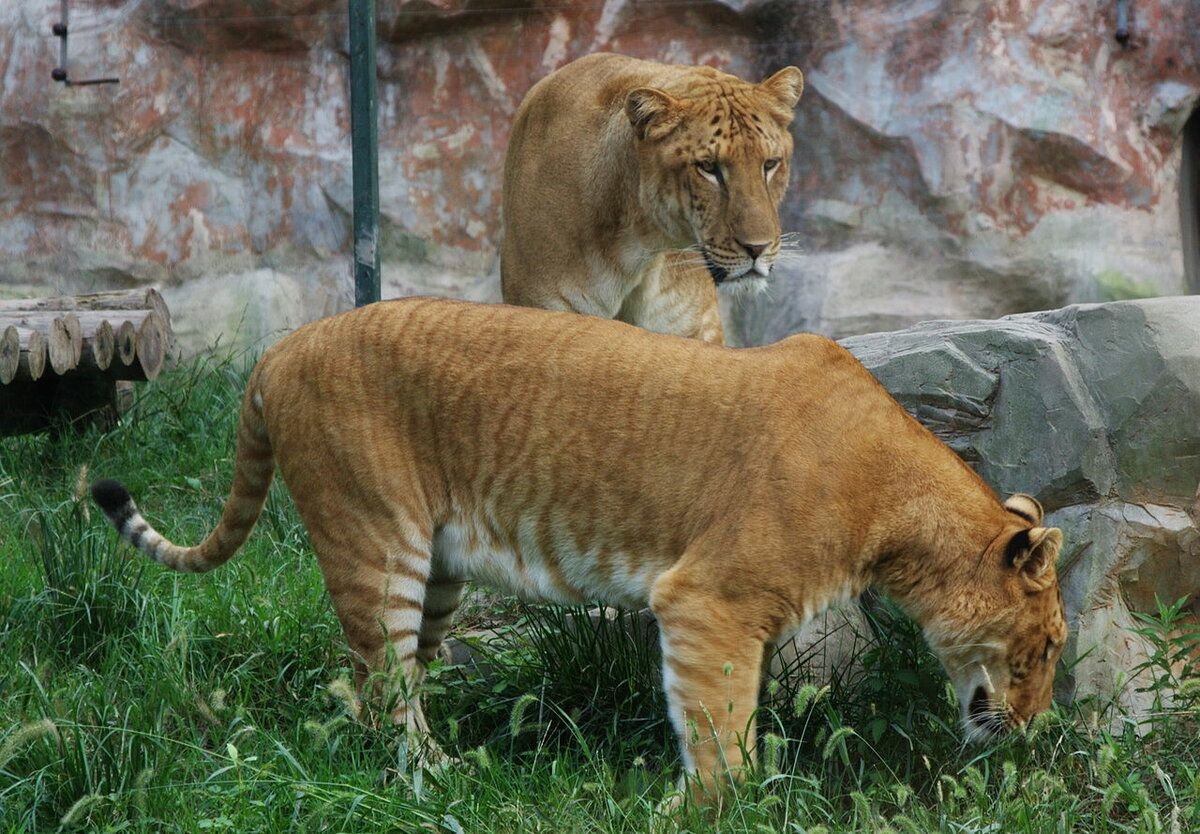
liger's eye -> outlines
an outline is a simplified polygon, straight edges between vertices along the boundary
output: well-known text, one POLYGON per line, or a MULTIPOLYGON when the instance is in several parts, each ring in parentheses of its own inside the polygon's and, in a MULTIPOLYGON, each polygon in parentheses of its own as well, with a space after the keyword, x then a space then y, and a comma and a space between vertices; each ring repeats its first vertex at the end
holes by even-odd
POLYGON ((697 168, 703 173, 712 176, 719 176, 719 169, 717 163, 711 160, 703 160, 696 163, 697 168))
POLYGON ((780 165, 781 160, 777 159, 769 159, 764 162, 763 168, 765 173, 769 173, 780 165))

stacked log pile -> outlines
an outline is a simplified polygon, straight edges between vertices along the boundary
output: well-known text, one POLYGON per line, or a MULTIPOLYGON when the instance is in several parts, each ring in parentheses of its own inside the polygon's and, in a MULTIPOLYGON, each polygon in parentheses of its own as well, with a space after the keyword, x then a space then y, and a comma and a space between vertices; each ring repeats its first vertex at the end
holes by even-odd
POLYGON ((38 431, 65 423, 98 422, 111 425, 121 409, 131 381, 154 380, 164 368, 172 340, 169 312, 160 294, 152 288, 63 297, 0 300, 0 436, 38 431))

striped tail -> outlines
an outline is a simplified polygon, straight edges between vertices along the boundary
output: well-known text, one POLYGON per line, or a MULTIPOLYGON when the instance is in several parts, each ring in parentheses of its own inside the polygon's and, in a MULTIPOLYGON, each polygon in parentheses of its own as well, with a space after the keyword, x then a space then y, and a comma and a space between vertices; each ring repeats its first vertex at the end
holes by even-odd
POLYGON ((219 524, 197 547, 181 547, 164 538, 144 519, 125 486, 111 480, 98 480, 91 485, 92 496, 116 528, 125 541, 173 570, 185 572, 205 572, 217 567, 231 558, 246 540, 260 515, 274 474, 274 457, 261 412, 261 399, 257 392, 258 373, 254 373, 251 378, 240 414, 233 484, 219 524))

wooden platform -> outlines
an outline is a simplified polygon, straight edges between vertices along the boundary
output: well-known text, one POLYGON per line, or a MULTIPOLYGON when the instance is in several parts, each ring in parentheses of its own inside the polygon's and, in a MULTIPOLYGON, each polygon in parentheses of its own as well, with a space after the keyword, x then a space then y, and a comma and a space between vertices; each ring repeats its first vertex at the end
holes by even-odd
POLYGON ((172 339, 169 309, 154 288, 73 296, 7 300, 0 300, 0 437, 75 425, 112 425, 131 398, 131 382, 156 378, 166 365, 172 339))

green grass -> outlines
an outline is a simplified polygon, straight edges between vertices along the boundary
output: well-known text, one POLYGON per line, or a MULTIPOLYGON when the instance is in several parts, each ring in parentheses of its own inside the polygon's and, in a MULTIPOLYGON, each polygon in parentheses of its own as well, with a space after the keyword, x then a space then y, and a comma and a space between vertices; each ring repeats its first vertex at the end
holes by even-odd
POLYGON ((195 541, 215 522, 231 476, 234 421, 246 373, 230 364, 198 364, 142 388, 134 410, 113 433, 0 440, 0 833, 46 831, 646 832, 653 830, 780 832, 857 831, 933 832, 1185 832, 1200 829, 1200 688, 1190 674, 1197 643, 1172 605, 1140 623, 1159 648, 1151 670, 1158 702, 1150 717, 1122 720, 1097 703, 1058 707, 1023 736, 989 748, 963 747, 947 682, 911 624, 885 605, 871 622, 877 638, 858 669, 819 689, 795 675, 768 686, 769 704, 760 715, 761 765, 717 821, 688 809, 663 824, 654 811, 674 787, 677 753, 664 714, 654 654, 636 634, 643 624, 604 621, 582 628, 560 610, 491 602, 503 610, 475 612, 484 619, 518 620, 521 633, 488 647, 477 669, 435 668, 425 700, 436 734, 461 763, 431 774, 409 767, 400 733, 349 719, 344 646, 296 511, 278 484, 254 535, 239 557, 210 575, 186 576, 166 572, 118 544, 101 516, 80 499, 86 481, 102 476, 121 478, 163 530, 179 541, 195 541))

